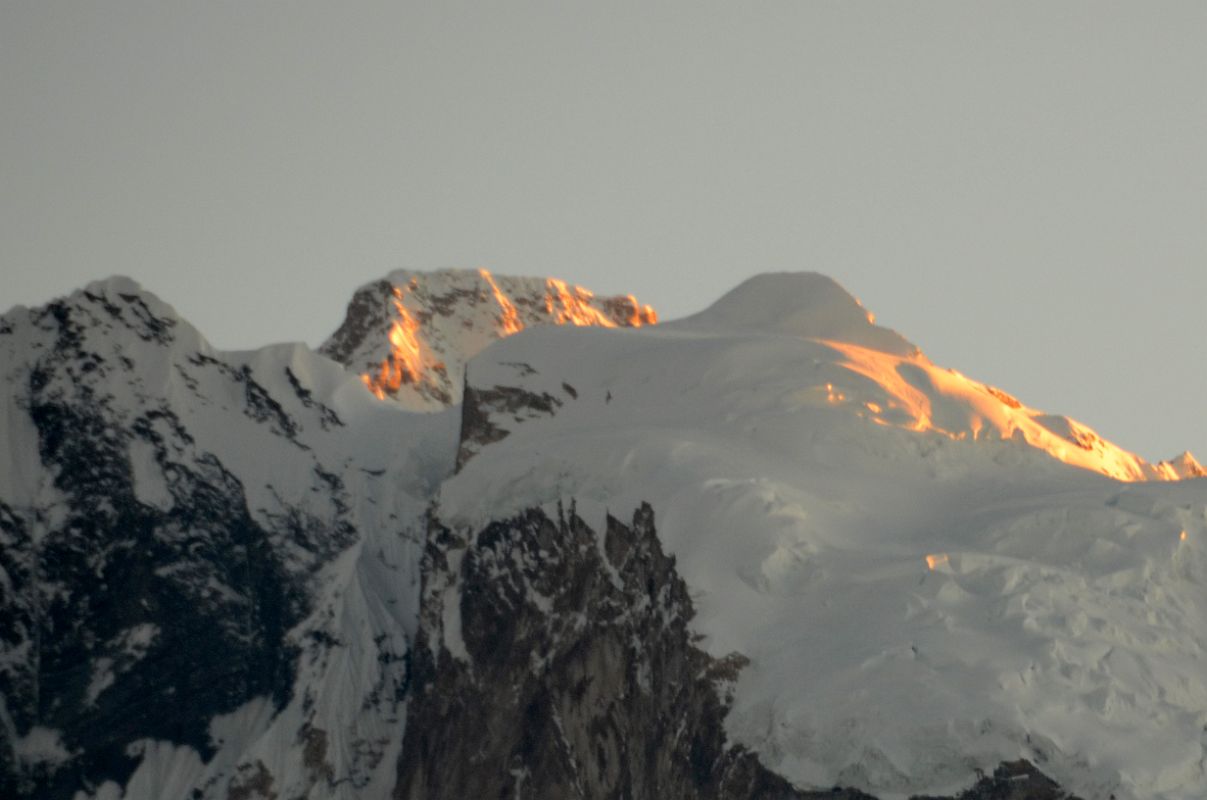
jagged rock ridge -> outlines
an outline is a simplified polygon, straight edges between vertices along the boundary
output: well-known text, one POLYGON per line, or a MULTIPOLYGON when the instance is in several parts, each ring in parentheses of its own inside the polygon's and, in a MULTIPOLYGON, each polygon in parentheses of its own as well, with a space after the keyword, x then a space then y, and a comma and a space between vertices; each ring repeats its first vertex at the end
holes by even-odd
POLYGON ((433 273, 395 272, 356 291, 344 322, 319 351, 362 375, 363 381, 380 399, 388 398, 414 410, 437 409, 460 402, 462 372, 466 362, 492 342, 538 324, 611 327, 639 327, 657 322, 657 315, 649 305, 640 305, 632 295, 598 298, 590 290, 551 278, 494 276, 485 269, 471 270, 444 270, 433 273))
POLYGON ((762 769, 751 754, 725 745, 723 683, 734 680, 743 660, 739 655, 715 662, 691 645, 688 625, 692 612, 685 586, 658 545, 649 506, 637 511, 630 527, 610 518, 602 540, 571 511, 551 518, 536 508, 517 518, 496 522, 467 540, 434 522, 425 556, 422 622, 414 658, 415 692, 395 796, 411 800, 472 797, 591 798, 662 798, 799 797, 785 782, 762 769))

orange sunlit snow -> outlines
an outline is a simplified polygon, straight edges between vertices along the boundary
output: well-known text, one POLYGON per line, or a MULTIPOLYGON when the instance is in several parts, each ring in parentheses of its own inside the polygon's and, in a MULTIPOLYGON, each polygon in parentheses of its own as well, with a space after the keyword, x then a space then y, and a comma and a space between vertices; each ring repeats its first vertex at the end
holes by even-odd
POLYGON ((502 337, 508 336, 518 332, 524 328, 514 304, 500 288, 489 271, 480 268, 479 274, 487 282, 491 289, 495 300, 500 307, 500 316, 499 321, 502 337))
POLYGON ((384 398, 387 394, 395 392, 406 382, 416 382, 425 371, 418 333, 421 324, 404 304, 402 290, 395 286, 392 299, 397 317, 393 322, 388 336, 392 351, 381 363, 376 373, 366 373, 361 376, 367 387, 379 398, 384 398))
POLYGON ((929 570, 933 571, 938 567, 949 563, 949 556, 943 552, 938 554, 928 554, 925 558, 926 563, 929 570))
POLYGON ((847 398, 859 403, 863 414, 878 424, 936 433, 954 440, 993 438, 1003 440, 1018 438, 1063 462, 1126 481, 1179 479, 1175 466, 1153 465, 1097 436, 1093 431, 1071 420, 1051 416, 1027 407, 1006 393, 973 380, 953 370, 936 367, 922 354, 900 356, 840 341, 822 340, 823 344, 841 354, 841 365, 854 374, 849 386, 826 385, 828 402, 841 405, 847 398))
POLYGON ((600 310, 590 305, 594 293, 581 287, 570 287, 562 280, 550 278, 546 281, 547 291, 545 299, 545 309, 553 318, 554 324, 568 324, 582 326, 616 327, 617 323, 603 314, 600 310))
MULTIPOLYGON (((567 324, 579 326, 616 327, 621 323, 593 304, 595 299, 594 293, 582 287, 568 285, 565 281, 551 278, 546 281, 545 309, 555 324, 567 324)), ((630 327, 639 327, 657 323, 657 315, 650 305, 641 306, 633 295, 628 295, 623 298, 630 308, 621 322, 630 327)))
POLYGON ((631 327, 641 327, 645 325, 652 325, 657 323, 659 317, 651 305, 640 305, 633 295, 627 295, 626 299, 630 301, 633 309, 632 313, 628 320, 631 327))
MULTIPOLYGON (((477 275, 483 283, 476 290, 482 300, 492 300, 497 310, 481 335, 488 341, 513 335, 534 324, 548 324, 603 327, 640 327, 657 323, 657 315, 650 305, 642 305, 631 295, 599 299, 590 290, 551 278, 543 282, 543 290, 532 297, 533 285, 517 291, 513 279, 496 280, 487 269, 478 269, 477 275), (508 285, 517 296, 509 295, 508 285)), ((406 288, 395 286, 392 290, 393 320, 388 334, 389 352, 376 366, 360 376, 364 384, 380 399, 395 395, 403 385, 435 384, 445 380, 445 365, 426 340, 422 320, 431 318, 426 299, 415 294, 417 286, 413 280, 406 288)), ((474 327, 473 320, 461 320, 466 328, 474 327)))

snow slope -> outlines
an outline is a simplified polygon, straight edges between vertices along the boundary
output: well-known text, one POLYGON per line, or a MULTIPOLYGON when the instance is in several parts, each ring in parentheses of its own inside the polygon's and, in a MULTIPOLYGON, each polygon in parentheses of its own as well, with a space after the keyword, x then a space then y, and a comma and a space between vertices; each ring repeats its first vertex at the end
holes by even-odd
POLYGON ((935 366, 897 334, 875 326, 857 302, 824 276, 797 274, 757 277, 693 318, 640 330, 537 329, 500 341, 469 364, 466 396, 492 433, 440 489, 438 516, 453 529, 469 531, 525 508, 573 498, 586 522, 603 530, 606 511, 623 519, 644 500, 653 505, 660 537, 694 595, 696 626, 712 656, 738 651, 753 662, 743 671, 727 726, 731 738, 754 749, 766 765, 803 787, 856 786, 886 798, 959 790, 973 770, 1024 757, 1085 798, 1201 799, 1207 780, 1207 678, 1201 665, 1207 640, 1207 481, 1143 482, 1175 474, 1121 450, 1077 423, 1030 409, 1005 393, 935 366), (526 410, 497 397, 540 399, 526 410))

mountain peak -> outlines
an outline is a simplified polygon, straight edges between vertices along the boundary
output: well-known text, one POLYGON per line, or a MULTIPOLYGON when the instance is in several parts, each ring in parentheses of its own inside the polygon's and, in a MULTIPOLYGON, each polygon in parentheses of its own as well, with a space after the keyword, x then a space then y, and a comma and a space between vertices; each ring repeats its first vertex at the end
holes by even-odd
POLYGON ((814 272, 780 272, 759 274, 746 280, 703 311, 677 322, 677 326, 728 333, 757 333, 840 341, 906 357, 919 352, 917 347, 892 330, 875 325, 873 315, 863 307, 857 299, 830 277, 814 272))
POLYGON ((71 293, 68 298, 81 298, 94 303, 96 298, 106 298, 113 301, 132 302, 136 300, 150 311, 160 316, 176 319, 181 317, 173 306, 129 276, 114 274, 102 279, 91 281, 82 288, 71 293))
POLYGON ((1163 478, 1171 480, 1176 480, 1188 478, 1207 477, 1207 469, 1188 451, 1183 451, 1181 454, 1167 461, 1160 462, 1156 468, 1163 478))
POLYGON ((381 399, 390 398, 414 410, 436 410, 461 401, 461 375, 465 363, 492 342, 538 324, 610 327, 640 327, 658 322, 653 308, 641 304, 631 295, 598 297, 588 289, 554 278, 495 276, 487 270, 445 269, 433 272, 395 271, 357 291, 349 305, 345 321, 321 348, 321 352, 360 374, 367 387, 381 399))
POLYGON ((114 274, 102 279, 91 281, 85 286, 84 291, 94 295, 139 294, 145 293, 143 287, 134 279, 124 275, 114 274))

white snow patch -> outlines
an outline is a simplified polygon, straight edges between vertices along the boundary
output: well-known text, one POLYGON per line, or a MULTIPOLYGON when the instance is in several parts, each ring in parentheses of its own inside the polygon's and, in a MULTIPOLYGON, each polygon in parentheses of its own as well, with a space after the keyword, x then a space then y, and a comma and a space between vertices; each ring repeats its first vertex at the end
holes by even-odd
POLYGON ((162 469, 155 459, 156 451, 152 444, 140 438, 132 438, 128 448, 129 458, 134 480, 133 486, 136 499, 140 502, 165 512, 171 510, 174 500, 162 469))
POLYGON ((38 764, 59 765, 70 759, 71 755, 62 742, 61 731, 41 726, 34 726, 23 736, 16 739, 13 744, 13 752, 20 761, 28 765, 38 764))
POLYGON ((93 664, 90 680, 85 692, 85 704, 90 706, 95 704, 100 695, 107 689, 114 684, 116 677, 114 669, 114 659, 107 657, 98 657, 93 664))
POLYGON ((460 564, 465 553, 464 549, 448 553, 449 567, 449 575, 454 576, 453 582, 445 589, 442 598, 442 627, 443 641, 446 648, 453 657, 466 663, 472 665, 472 660, 467 650, 462 634, 462 622, 460 601, 461 597, 460 586, 460 564))
POLYGON ((160 632, 159 627, 152 623, 143 623, 127 629, 118 637, 122 648, 127 657, 135 659, 141 659, 160 632))
MULTIPOLYGON (((190 747, 176 745, 165 741, 141 740, 127 748, 127 754, 132 757, 141 757, 139 764, 125 786, 124 793, 119 796, 129 800, 157 798, 187 798, 193 787, 198 785, 206 772, 206 767, 197 751, 190 747)), ((98 800, 107 800, 114 784, 108 782, 98 794, 98 800)))

